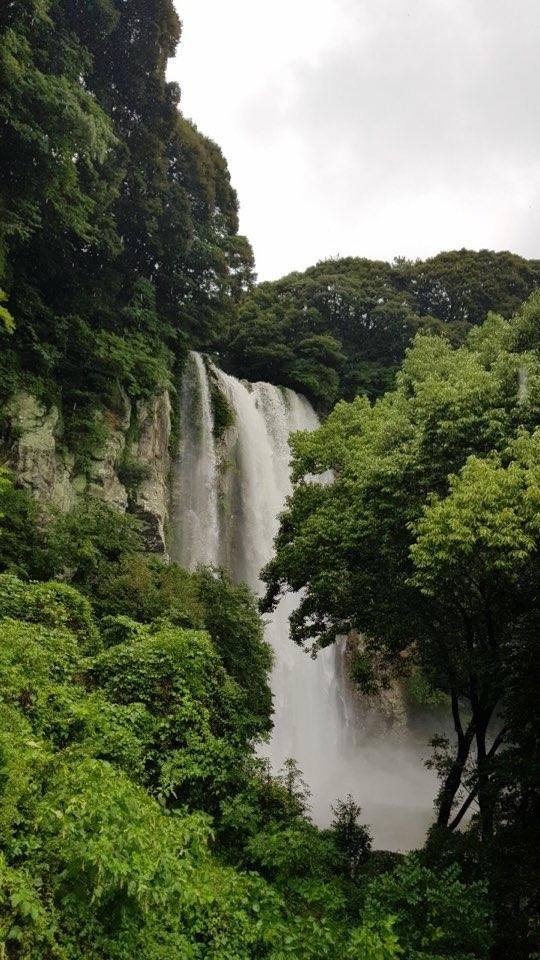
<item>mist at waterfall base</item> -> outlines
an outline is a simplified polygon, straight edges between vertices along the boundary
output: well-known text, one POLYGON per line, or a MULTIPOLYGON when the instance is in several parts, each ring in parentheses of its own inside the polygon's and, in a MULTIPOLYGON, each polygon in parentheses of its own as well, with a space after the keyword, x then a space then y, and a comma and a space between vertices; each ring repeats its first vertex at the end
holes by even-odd
MULTIPOLYGON (((322 651, 315 661, 289 639, 288 619, 298 600, 291 594, 284 596, 267 624, 267 637, 274 650, 275 662, 271 679, 275 708, 273 737, 258 752, 269 759, 274 772, 278 772, 287 758, 294 757, 310 790, 311 816, 319 826, 327 826, 332 818, 331 805, 350 794, 362 808, 362 820, 370 825, 376 847, 392 850, 408 850, 420 845, 433 818, 433 802, 437 788, 436 776, 425 767, 429 739, 438 730, 433 717, 417 715, 404 722, 390 723, 380 707, 354 693, 345 671, 344 641, 322 651)), ((280 513, 291 489, 289 433, 317 428, 318 418, 308 401, 291 390, 260 382, 248 385, 212 366, 210 374, 201 355, 190 353, 181 386, 181 438, 172 483, 172 559, 191 569, 201 564, 227 568, 237 581, 245 581, 259 596, 263 588, 259 572, 271 556, 280 513), (219 441, 215 441, 209 376, 213 376, 234 412, 234 424, 219 441)))

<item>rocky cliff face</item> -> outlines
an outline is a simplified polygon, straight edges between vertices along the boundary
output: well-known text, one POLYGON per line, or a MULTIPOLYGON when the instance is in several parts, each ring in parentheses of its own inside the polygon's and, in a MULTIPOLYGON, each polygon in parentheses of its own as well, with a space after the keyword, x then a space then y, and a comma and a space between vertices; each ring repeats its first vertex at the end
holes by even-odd
POLYGON ((72 508, 76 501, 76 488, 74 482, 74 456, 58 451, 57 444, 59 429, 59 411, 54 405, 48 410, 34 397, 25 393, 18 393, 8 404, 5 412, 12 439, 7 452, 7 466, 14 471, 20 483, 31 491, 41 503, 66 511, 72 508))
POLYGON ((132 511, 143 521, 148 549, 156 553, 166 553, 167 535, 170 500, 170 465, 169 444, 171 429, 171 406, 169 394, 166 392, 147 403, 141 404, 137 411, 138 439, 132 446, 132 454, 135 461, 145 469, 145 474, 137 489, 136 496, 132 504, 132 511))
POLYGON ((105 409, 98 414, 105 429, 106 438, 101 448, 95 451, 87 474, 89 483, 83 488, 84 492, 101 499, 112 508, 122 512, 126 512, 129 502, 128 493, 124 485, 119 479, 118 472, 126 447, 126 437, 131 423, 132 411, 130 401, 126 395, 122 395, 117 409, 113 411, 105 409))
POLYGON ((97 414, 103 421, 105 441, 95 452, 84 474, 77 472, 75 457, 63 445, 60 413, 55 405, 47 408, 35 396, 22 392, 12 398, 5 410, 10 438, 4 458, 6 464, 16 475, 19 483, 29 489, 44 507, 53 507, 65 512, 73 508, 81 497, 90 495, 98 497, 113 508, 123 512, 129 510, 142 520, 148 551, 167 555, 166 537, 169 503, 169 444, 171 428, 171 406, 168 392, 133 408, 126 395, 121 399, 120 410, 105 410, 97 414), (123 477, 125 462, 135 464, 138 483, 129 485, 123 477))
POLYGON ((366 724, 366 717, 371 714, 370 727, 378 726, 382 729, 391 728, 404 730, 408 727, 410 707, 403 682, 396 678, 387 686, 370 695, 362 692, 359 685, 351 680, 351 673, 356 657, 364 653, 365 645, 363 638, 354 629, 342 642, 340 648, 340 681, 348 693, 348 701, 355 715, 355 722, 359 727, 366 724))

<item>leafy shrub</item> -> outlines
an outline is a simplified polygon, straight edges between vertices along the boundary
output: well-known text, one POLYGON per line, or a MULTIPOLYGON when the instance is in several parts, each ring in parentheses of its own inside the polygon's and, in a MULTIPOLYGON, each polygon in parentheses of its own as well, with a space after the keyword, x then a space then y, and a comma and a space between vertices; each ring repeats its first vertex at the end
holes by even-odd
POLYGON ((268 675, 272 665, 272 651, 264 636, 262 623, 254 597, 245 585, 235 585, 224 570, 217 573, 207 569, 200 569, 194 576, 197 594, 203 608, 204 625, 209 632, 220 654, 226 669, 244 691, 246 708, 253 714, 256 731, 260 733, 270 730, 270 716, 272 709, 271 692, 268 683, 268 675))
POLYGON ((0 648, 0 664, 2 703, 18 707, 30 717, 37 708, 38 701, 46 687, 51 689, 57 685, 70 682, 81 663, 80 653, 75 636, 67 631, 8 619, 0 620, 0 634, 2 641, 0 648))
POLYGON ((459 866, 455 863, 441 871, 424 866, 417 855, 408 855, 393 872, 375 879, 368 888, 365 904, 365 917, 376 921, 383 916, 394 916, 397 936, 408 960, 441 960, 446 957, 455 960, 483 960, 489 956, 492 937, 490 913, 485 885, 479 882, 466 885, 462 880, 459 866))
POLYGON ((332 826, 332 830, 334 841, 345 862, 346 871, 351 880, 355 879, 360 865, 368 859, 371 852, 372 838, 367 827, 360 823, 361 808, 349 794, 345 801, 338 799, 332 809, 334 816, 332 826))
POLYGON ((150 474, 150 466, 140 462, 132 457, 125 456, 117 468, 117 475, 119 480, 126 489, 130 498, 134 497, 138 489, 143 482, 149 478, 150 474))
POLYGON ((165 626, 153 631, 147 630, 136 643, 120 644, 110 648, 95 659, 89 675, 113 703, 124 704, 141 703, 157 720, 158 739, 154 748, 154 771, 150 775, 153 788, 165 797, 195 801, 205 810, 237 778, 242 755, 247 751, 246 717, 243 713, 240 688, 226 673, 207 633, 170 626, 165 626))
POLYGON ((48 563, 47 551, 43 541, 45 537, 38 521, 38 505, 29 492, 23 489, 16 488, 10 474, 0 467, 0 572, 8 571, 16 575, 41 577, 46 574, 48 563))
POLYGON ((51 904, 44 904, 37 878, 32 878, 24 868, 18 869, 9 866, 0 852, 0 945, 5 957, 16 957, 20 960, 34 960, 38 956, 47 960, 62 957, 57 938, 57 925, 54 908, 51 904))
POLYGON ((210 393, 214 425, 213 427, 215 439, 219 440, 229 428, 233 426, 235 421, 235 415, 234 410, 213 376, 209 377, 210 393))
POLYGON ((40 583, 24 583, 15 576, 8 574, 0 574, 0 618, 9 617, 13 619, 36 623, 55 628, 63 628, 72 632, 76 635, 84 652, 94 652, 98 645, 98 634, 93 619, 90 602, 72 587, 66 584, 54 582, 40 583))
POLYGON ((126 643, 135 642, 143 636, 145 632, 144 626, 128 617, 123 615, 107 616, 102 619, 100 623, 100 632, 103 643, 106 648, 122 643, 126 643))
POLYGON ((77 391, 71 393, 72 408, 64 410, 64 430, 62 438, 63 445, 75 456, 75 468, 78 473, 85 475, 89 473, 92 463, 102 452, 108 439, 108 432, 99 407, 94 396, 86 392, 81 393, 77 391))

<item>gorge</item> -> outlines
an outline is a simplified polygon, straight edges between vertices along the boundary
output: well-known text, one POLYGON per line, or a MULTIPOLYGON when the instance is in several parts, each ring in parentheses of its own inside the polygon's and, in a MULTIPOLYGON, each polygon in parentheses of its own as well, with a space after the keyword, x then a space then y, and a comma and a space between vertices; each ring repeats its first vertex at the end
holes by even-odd
MULTIPOLYGON (((533 960, 540 942, 538 864, 540 558, 540 262, 503 249, 450 249, 424 259, 376 260, 374 241, 332 256, 278 278, 259 283, 254 248, 240 230, 240 202, 222 149, 186 115, 180 89, 167 72, 182 32, 174 0, 11 0, 0 10, 0 960, 533 960)), ((257 151, 243 159, 279 227, 278 249, 290 241, 304 267, 300 227, 284 187, 299 182, 293 149, 265 177, 257 151)), ((227 31, 207 17, 201 66, 213 101, 227 96, 227 79, 211 52, 213 35, 232 69, 231 10, 223 8, 227 31)), ((250 97, 261 78, 257 43, 273 58, 290 32, 272 9, 276 40, 257 28, 245 41, 257 68, 241 77, 250 97)), ((316 129, 336 157, 323 173, 340 188, 340 103, 331 104, 332 129, 323 124, 326 92, 317 99, 316 129)), ((358 106, 391 132, 394 122, 377 109, 376 91, 361 85, 358 106)), ((411 134, 425 127, 426 51, 413 66, 423 88, 411 134)), ((451 116, 433 113, 451 157, 460 158, 451 116)), ((280 90, 265 88, 264 115, 286 123, 279 101, 280 90)), ((492 168, 482 162, 482 125, 470 124, 481 178, 492 168)), ((366 188, 363 147, 351 162, 356 189, 366 188)), ((381 89, 394 59, 391 42, 376 67, 381 89)), ((462 37, 465 66, 485 31, 462 37)), ((431 171, 432 142, 414 173, 419 183, 431 171)), ((383 212, 403 198, 367 191, 383 212)), ((380 152, 406 174, 400 145, 380 152)), ((314 9, 298 36, 298 55, 318 14, 314 9)), ((501 113, 500 129, 514 153, 517 141, 501 113)), ((417 251, 434 251, 434 238, 426 235, 417 251)), ((338 55, 346 81, 349 48, 338 55)), ((453 244, 468 241, 457 221, 453 244)), ((319 199, 306 181, 310 212, 319 199)))
MULTIPOLYGON (((436 778, 424 766, 429 736, 435 734, 435 721, 410 710, 399 688, 394 689, 389 702, 361 696, 347 677, 345 641, 319 652, 315 660, 289 639, 288 619, 296 605, 296 597, 286 594, 266 623, 266 633, 275 657, 272 679, 275 712, 273 736, 261 751, 276 774, 288 758, 295 759, 311 792, 310 803, 314 821, 322 827, 330 823, 332 803, 350 793, 359 804, 380 848, 408 850, 422 843, 433 816, 433 799, 436 792, 436 778)), ((199 564, 226 567, 237 581, 245 581, 256 594, 261 594, 260 570, 271 557, 280 514, 290 493, 288 436, 294 431, 315 429, 320 421, 307 399, 291 390, 263 382, 251 383, 235 379, 192 351, 182 379, 179 453, 172 470, 171 559, 192 570, 199 564), (230 412, 230 424, 217 437, 211 396, 218 390, 230 412)))

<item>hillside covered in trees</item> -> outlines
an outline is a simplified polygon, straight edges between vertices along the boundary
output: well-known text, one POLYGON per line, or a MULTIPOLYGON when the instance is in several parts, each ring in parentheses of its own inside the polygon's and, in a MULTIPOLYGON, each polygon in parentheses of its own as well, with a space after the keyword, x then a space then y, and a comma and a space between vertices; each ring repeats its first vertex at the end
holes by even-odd
POLYGON ((388 957, 426 956, 425 945, 446 946, 454 958, 487 957, 492 925, 484 883, 465 883, 458 865, 450 863, 439 872, 426 856, 402 858, 371 852, 370 836, 352 799, 337 802, 333 827, 319 832, 309 820, 309 795, 292 759, 277 779, 253 753, 253 742, 270 727, 270 696, 266 678, 271 659, 253 597, 246 588, 205 570, 192 574, 144 554, 134 521, 93 504, 40 530, 34 501, 3 477, 0 493, 1 566, 9 572, 0 574, 0 747, 2 762, 0 809, 0 939, 6 957, 21 958, 182 958, 249 960, 253 958, 295 958, 388 957), (418 910, 419 899, 430 915, 418 910))
POLYGON ((179 113, 179 87, 165 81, 165 67, 179 40, 180 24, 171 0, 130 0, 129 4, 104 0, 34 0, 3 4, 0 13, 0 128, 2 144, 0 267, 4 322, 13 333, 3 340, 0 361, 0 392, 3 400, 19 386, 62 406, 68 443, 80 448, 95 442, 93 412, 97 404, 118 404, 118 390, 125 390, 131 398, 150 396, 174 382, 188 345, 209 348, 226 332, 235 303, 252 277, 253 261, 249 243, 238 235, 237 201, 221 151, 179 113))
MULTIPOLYGON (((238 203, 221 150, 182 115, 179 88, 165 77, 182 32, 172 0, 10 0, 0 6, 0 953, 7 960, 453 960, 533 960, 538 940, 538 591, 540 368, 540 263, 503 252, 457 250, 422 261, 330 260, 272 283, 257 284, 250 242, 238 233, 238 203), (234 375, 291 387, 307 395, 325 419, 318 431, 293 438, 295 487, 267 571, 267 609, 288 589, 304 591, 291 623, 295 641, 317 648, 350 629, 363 631, 367 645, 351 667, 356 684, 371 693, 398 678, 413 679, 423 699, 441 704, 454 724, 457 742, 435 741, 432 761, 442 782, 425 848, 406 855, 376 850, 355 798, 336 796, 332 824, 319 830, 310 819, 309 789, 292 757, 275 776, 256 751, 272 729, 271 652, 255 597, 222 570, 187 571, 152 554, 129 496, 122 513, 85 490, 66 511, 37 499, 18 474, 6 469, 21 429, 8 404, 21 392, 58 413, 54 440, 82 477, 106 440, 103 421, 127 416, 126 434, 135 435, 137 405, 167 393, 172 409, 171 446, 178 442, 178 387, 188 350, 203 350, 234 375), (310 479, 331 469, 334 477, 323 486, 310 479)), ((147 466, 123 462, 126 487, 137 488, 147 466)), ((230 411, 219 394, 214 425, 229 426, 230 411)))
POLYGON ((351 399, 360 392, 376 398, 392 385, 394 376, 416 331, 426 331, 441 335, 454 344, 462 343, 471 327, 482 323, 490 310, 508 319, 540 282, 540 261, 528 261, 511 253, 461 250, 440 254, 429 260, 412 262, 398 258, 392 263, 353 258, 326 260, 302 273, 294 273, 273 283, 260 284, 244 298, 232 321, 222 360, 230 371, 252 380, 268 379, 304 392, 324 414, 340 398, 351 399))
POLYGON ((96 405, 118 403, 119 388, 135 400, 175 384, 188 347, 215 352, 228 370, 248 379, 267 379, 302 391, 326 413, 339 397, 350 399, 360 391, 377 396, 389 386, 415 331, 429 329, 460 343, 470 325, 479 324, 491 309, 508 318, 540 282, 540 264, 509 253, 457 251, 414 263, 397 259, 393 264, 354 258, 325 261, 303 273, 255 286, 253 254, 246 238, 238 235, 238 203, 221 150, 181 115, 179 87, 165 80, 165 67, 180 38, 180 24, 171 0, 90 0, 32 0, 5 4, 0 12, 0 53, 2 162, 0 244, 0 284, 4 322, 13 334, 4 340, 0 361, 0 392, 3 399, 21 386, 62 406, 67 439, 78 447, 95 441, 92 412, 96 405))
POLYGON ((372 405, 365 397, 338 404, 317 432, 297 434, 292 440, 295 486, 276 541, 276 555, 264 572, 268 587, 265 608, 270 609, 283 590, 301 591, 301 602, 291 618, 292 636, 299 644, 323 646, 354 629, 367 639, 353 669, 358 684, 367 691, 386 686, 392 678, 417 670, 427 681, 427 690, 443 696, 454 721, 455 740, 436 738, 432 761, 440 777, 436 824, 428 844, 439 843, 489 882, 498 928, 498 956, 528 956, 537 934, 538 827, 536 818, 539 774, 538 660, 540 493, 540 294, 535 293, 509 322, 493 313, 456 349, 444 337, 418 335, 397 376, 396 387, 372 405), (322 484, 307 483, 307 478, 332 471, 333 481, 322 484), (456 832, 472 809, 475 813, 464 835, 456 832))

